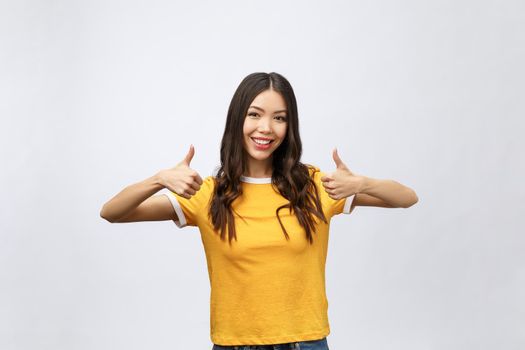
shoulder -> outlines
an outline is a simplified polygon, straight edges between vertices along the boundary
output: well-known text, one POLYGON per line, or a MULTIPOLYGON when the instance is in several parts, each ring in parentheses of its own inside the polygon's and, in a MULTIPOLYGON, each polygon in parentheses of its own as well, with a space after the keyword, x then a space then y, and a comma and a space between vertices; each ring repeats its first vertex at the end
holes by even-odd
POLYGON ((305 163, 304 165, 306 166, 311 177, 312 176, 316 174, 316 173, 320 172, 320 168, 318 166, 311 164, 305 163))
POLYGON ((308 169, 309 174, 312 179, 313 179, 315 183, 319 183, 321 178, 324 174, 318 166, 311 164, 305 164, 305 165, 308 169))
POLYGON ((215 186, 215 177, 210 175, 211 176, 207 176, 203 179, 203 183, 201 185, 201 189, 203 189, 206 191, 213 191, 213 190, 215 186))

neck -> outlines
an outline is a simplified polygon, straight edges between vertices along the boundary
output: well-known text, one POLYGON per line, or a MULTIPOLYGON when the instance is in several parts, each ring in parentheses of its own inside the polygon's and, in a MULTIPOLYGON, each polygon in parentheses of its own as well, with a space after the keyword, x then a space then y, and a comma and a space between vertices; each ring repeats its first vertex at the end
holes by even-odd
POLYGON ((248 177, 257 178, 268 178, 272 177, 273 169, 271 159, 267 159, 266 161, 262 162, 249 162, 246 170, 245 170, 243 175, 248 177))

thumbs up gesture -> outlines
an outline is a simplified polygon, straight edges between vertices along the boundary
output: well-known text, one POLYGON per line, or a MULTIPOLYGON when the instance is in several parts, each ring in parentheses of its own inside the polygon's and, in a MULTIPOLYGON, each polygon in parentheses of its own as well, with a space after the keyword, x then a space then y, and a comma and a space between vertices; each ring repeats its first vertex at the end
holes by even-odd
POLYGON ((190 144, 190 148, 184 159, 174 167, 170 169, 163 170, 158 173, 159 178, 162 185, 169 190, 189 199, 199 190, 203 181, 198 172, 190 168, 190 163, 195 153, 194 146, 190 144))
POLYGON ((360 192, 363 184, 363 177, 355 174, 347 167, 339 157, 336 149, 335 148, 332 154, 336 167, 336 171, 327 174, 321 178, 322 183, 325 190, 331 198, 335 200, 348 197, 357 193, 360 192))

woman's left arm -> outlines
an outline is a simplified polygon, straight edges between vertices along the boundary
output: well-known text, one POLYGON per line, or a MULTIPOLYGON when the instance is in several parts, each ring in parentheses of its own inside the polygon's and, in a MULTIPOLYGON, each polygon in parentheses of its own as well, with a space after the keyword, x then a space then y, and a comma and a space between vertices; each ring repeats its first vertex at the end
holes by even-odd
POLYGON ((361 184, 361 189, 357 192, 355 200, 355 205, 360 206, 368 206, 372 205, 379 206, 373 198, 368 198, 371 196, 381 200, 391 207, 398 208, 398 207, 407 208, 418 202, 418 197, 414 190, 396 181, 388 179, 384 180, 376 179, 364 176, 356 176, 360 178, 361 184), (362 194, 369 195, 364 197, 362 194))
POLYGON ((395 208, 407 208, 418 202, 418 197, 414 190, 393 180, 381 180, 355 174, 345 165, 338 155, 337 150, 333 150, 333 158, 337 167, 335 172, 327 174, 321 178, 325 190, 330 197, 337 200, 355 195, 351 207, 351 211, 356 206, 371 206, 395 208))

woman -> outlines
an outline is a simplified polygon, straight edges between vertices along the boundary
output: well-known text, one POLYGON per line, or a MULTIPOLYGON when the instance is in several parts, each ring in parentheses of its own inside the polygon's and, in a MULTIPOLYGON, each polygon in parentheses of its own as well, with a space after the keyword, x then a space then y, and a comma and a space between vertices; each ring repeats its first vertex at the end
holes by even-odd
POLYGON ((328 242, 329 222, 333 216, 341 213, 350 214, 356 206, 409 207, 419 200, 413 190, 392 180, 378 180, 355 174, 343 163, 335 150, 333 156, 336 166, 335 172, 325 173, 315 166, 301 163, 302 146, 299 131, 297 105, 292 87, 282 75, 275 73, 253 73, 244 78, 237 89, 230 104, 221 145, 221 163, 216 175, 203 178, 189 166, 195 152, 192 145, 184 160, 171 169, 166 169, 141 182, 128 186, 103 206, 101 216, 111 222, 173 220, 178 227, 199 226, 206 255, 211 289, 210 320, 213 349, 328 349, 326 336, 330 333, 327 311, 328 305, 325 292, 325 265, 328 242), (152 196, 162 188, 168 189, 169 193, 152 196))

